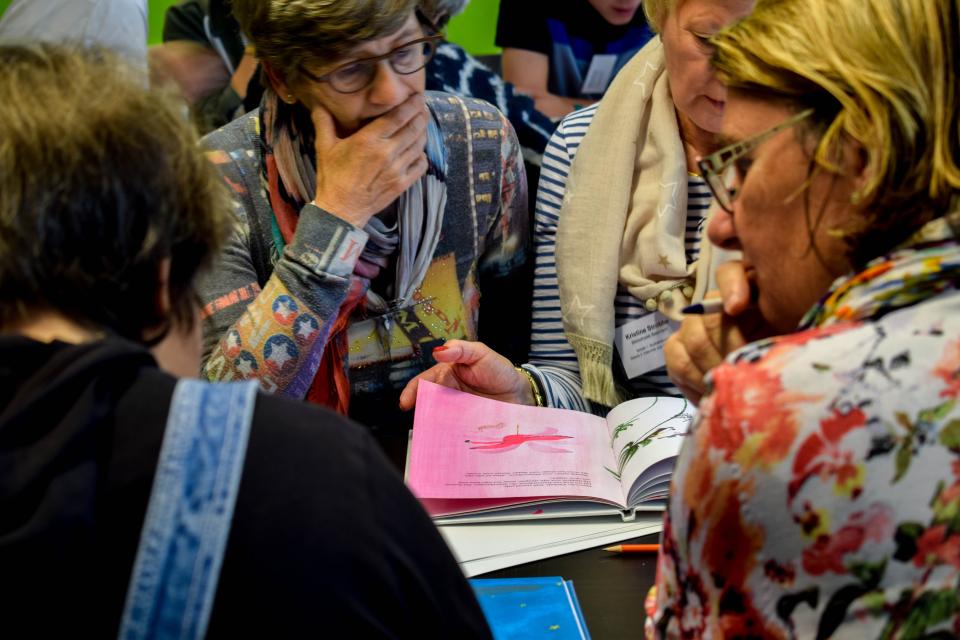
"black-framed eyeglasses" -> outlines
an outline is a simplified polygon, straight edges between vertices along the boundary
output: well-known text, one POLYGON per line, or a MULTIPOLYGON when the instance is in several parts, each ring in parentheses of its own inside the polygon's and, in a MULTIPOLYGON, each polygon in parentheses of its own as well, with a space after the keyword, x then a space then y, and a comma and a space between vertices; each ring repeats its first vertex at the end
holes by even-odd
POLYGON ((734 143, 698 161, 698 166, 713 195, 722 208, 729 213, 733 213, 732 206, 738 194, 738 189, 733 183, 735 179, 735 172, 730 170, 736 161, 753 150, 763 142, 779 132, 796 124, 814 113, 814 109, 807 109, 796 114, 785 121, 766 130, 739 142, 734 143))
POLYGON ((403 75, 412 74, 424 68, 435 55, 439 41, 444 37, 439 34, 422 37, 401 45, 382 55, 354 60, 338 67, 320 77, 301 67, 303 75, 316 82, 327 82, 335 91, 346 94, 353 93, 363 90, 373 82, 377 72, 377 67, 381 61, 387 61, 394 72, 403 75))

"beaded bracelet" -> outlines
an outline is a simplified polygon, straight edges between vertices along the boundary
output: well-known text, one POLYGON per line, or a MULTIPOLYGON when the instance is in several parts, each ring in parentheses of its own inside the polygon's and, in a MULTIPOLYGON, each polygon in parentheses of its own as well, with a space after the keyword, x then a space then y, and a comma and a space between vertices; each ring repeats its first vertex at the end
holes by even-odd
POLYGON ((541 407, 545 406, 543 394, 542 394, 539 383, 531 373, 521 367, 515 367, 516 371, 525 377, 530 384, 536 407, 541 407))

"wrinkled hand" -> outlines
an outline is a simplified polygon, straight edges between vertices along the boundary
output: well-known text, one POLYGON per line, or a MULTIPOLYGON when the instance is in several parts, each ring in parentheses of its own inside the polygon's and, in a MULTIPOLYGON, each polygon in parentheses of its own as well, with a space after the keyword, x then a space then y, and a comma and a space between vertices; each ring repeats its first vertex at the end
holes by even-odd
POLYGON ((427 161, 424 151, 426 143, 427 113, 423 95, 415 94, 389 112, 368 123, 354 133, 344 138, 339 138, 333 116, 319 105, 314 107, 311 114, 316 133, 316 152, 317 180, 314 204, 360 228, 364 227, 370 218, 393 202, 427 171, 427 161))
POLYGON ((450 339, 445 345, 434 350, 433 355, 438 364, 417 376, 409 382, 400 397, 400 406, 404 411, 415 407, 417 388, 420 380, 427 380, 447 387, 498 400, 519 404, 534 405, 535 401, 528 379, 516 371, 511 362, 482 343, 450 339))
POLYGON ((723 311, 719 313, 685 316, 681 328, 668 339, 664 347, 667 371, 671 380, 691 402, 698 404, 705 391, 704 376, 730 353, 750 342, 774 335, 774 331, 751 303, 751 284, 740 261, 733 261, 721 264, 717 271, 718 295, 723 301, 723 311))

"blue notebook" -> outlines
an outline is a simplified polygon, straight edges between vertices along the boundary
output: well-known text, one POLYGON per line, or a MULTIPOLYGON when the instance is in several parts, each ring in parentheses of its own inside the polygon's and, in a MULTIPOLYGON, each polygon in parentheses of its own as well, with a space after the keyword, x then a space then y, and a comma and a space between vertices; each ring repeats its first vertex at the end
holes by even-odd
POLYGON ((470 582, 496 640, 530 639, 573 640, 590 638, 572 582, 559 577, 542 577, 536 578, 484 579, 471 579, 470 582))

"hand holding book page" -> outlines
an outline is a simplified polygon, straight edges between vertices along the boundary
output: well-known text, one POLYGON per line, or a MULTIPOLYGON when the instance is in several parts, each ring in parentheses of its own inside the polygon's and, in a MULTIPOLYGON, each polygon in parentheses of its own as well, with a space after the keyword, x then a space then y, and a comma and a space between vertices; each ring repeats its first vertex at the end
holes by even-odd
POLYGON ((601 512, 622 511, 627 519, 635 509, 651 502, 660 509, 667 493, 672 465, 695 411, 685 400, 673 398, 641 398, 621 404, 603 418, 575 411, 504 403, 420 381, 410 456, 408 484, 434 517, 497 511, 490 519, 597 513, 599 503, 601 512), (569 504, 504 511, 504 507, 574 501, 572 510, 569 504))

